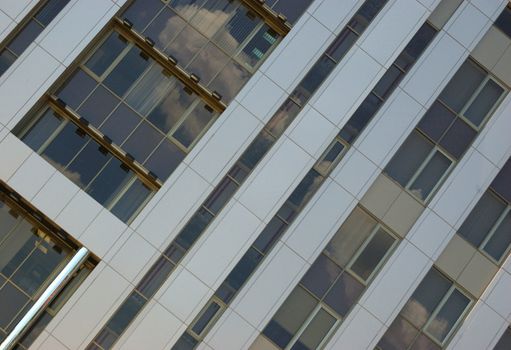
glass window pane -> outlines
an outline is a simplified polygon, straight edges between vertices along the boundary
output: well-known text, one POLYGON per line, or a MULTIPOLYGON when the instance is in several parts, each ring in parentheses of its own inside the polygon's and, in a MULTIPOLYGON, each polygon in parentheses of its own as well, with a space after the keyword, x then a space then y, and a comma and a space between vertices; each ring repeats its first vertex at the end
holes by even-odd
POLYGON ((35 233, 35 229, 27 221, 23 220, 16 227, 2 243, 0 247, 0 271, 6 278, 10 277, 33 250, 38 239, 35 233))
POLYGON ((134 112, 133 110, 123 103, 121 103, 101 126, 100 130, 114 142, 118 145, 121 145, 132 132, 141 121, 141 117, 134 112))
POLYGON ((185 89, 181 82, 176 82, 174 87, 167 96, 163 98, 156 108, 150 113, 147 119, 163 132, 166 133, 172 128, 173 128, 193 102, 198 98, 193 94, 189 90, 185 89))
POLYGON ((384 350, 403 350, 408 349, 415 339, 419 331, 414 327, 402 317, 398 316, 391 325, 386 332, 378 344, 378 347, 384 350))
POLYGON ((315 193, 324 178, 316 170, 312 169, 305 175, 302 181, 298 184, 296 188, 291 194, 288 199, 288 201, 298 208, 300 208, 305 205, 308 201, 315 193))
POLYGON ((436 34, 437 32, 429 23, 425 23, 416 33, 409 43, 398 57, 395 62, 399 67, 406 71, 412 66, 428 45, 436 34))
POLYGON ((263 130, 262 130, 254 140, 244 152, 240 158, 240 162, 244 165, 251 171, 256 165, 264 156, 271 147, 275 140, 270 134, 263 130))
POLYGON ((113 32, 108 37, 98 49, 94 53, 88 60, 85 64, 88 68, 98 76, 101 76, 123 50, 123 49, 127 47, 127 43, 124 38, 120 37, 119 33, 113 32))
POLYGON ((93 181, 85 191, 101 204, 105 206, 109 204, 134 176, 132 172, 127 168, 116 158, 112 158, 98 176, 93 181))
MULTIPOLYGON (((313 0, 280 0, 272 7, 275 12, 284 14, 289 22, 293 25, 298 20, 305 10, 310 4, 313 0)), ((268 4, 269 0, 266 1, 268 4)))
POLYGON ((208 224, 212 221, 213 215, 207 211, 203 209, 199 209, 180 232, 175 241, 185 249, 190 248, 204 230, 208 224))
POLYGON ((261 60, 271 49, 277 41, 279 36, 271 29, 265 25, 266 26, 261 27, 254 37, 246 44, 241 52, 237 56, 243 65, 253 68, 256 67, 261 60))
POLYGON ((333 69, 335 66, 335 62, 331 60, 328 56, 324 55, 319 58, 319 59, 309 71, 301 81, 292 93, 290 97, 296 101, 302 106, 306 105, 305 104, 324 81, 333 69))
POLYGON ((289 342, 308 317, 318 302, 308 293, 302 287, 296 287, 283 304, 263 331, 264 334, 276 344, 282 348, 284 348, 289 342))
POLYGON ((431 269, 419 285, 409 300, 402 309, 401 315, 405 317, 416 326, 420 328, 425 324, 433 311, 440 302, 451 286, 451 282, 445 278, 435 269, 431 269))
POLYGON ((35 16, 38 21, 45 26, 49 24, 69 2, 69 0, 49 0, 43 7, 35 16))
POLYGON ((8 281, 0 290, 0 310, 3 310, 0 313, 0 328, 6 329, 10 323, 23 308, 28 301, 28 297, 15 287, 8 281))
POLYGON ((218 31, 213 39, 217 44, 229 54, 233 54, 252 32, 256 26, 261 21, 258 17, 251 14, 247 8, 241 6, 236 9, 236 13, 232 17, 227 24, 218 31))
POLYGON ((486 191, 471 212, 458 231, 464 238, 478 248, 503 212, 506 206, 503 202, 493 195, 488 191, 486 191))
POLYGON ((135 85, 126 98, 127 105, 129 105, 142 115, 147 115, 159 102, 164 96, 168 95, 169 91, 174 85, 175 78, 172 78, 162 70, 161 65, 153 64, 139 81, 135 85))
POLYGON ((81 69, 77 69, 75 73, 64 83, 57 93, 57 96, 62 100, 70 107, 74 110, 77 110, 78 107, 91 92, 98 83, 93 79, 81 69))
POLYGON ((225 24, 231 17, 236 9, 239 5, 238 3, 227 0, 210 0, 205 3, 191 20, 192 25, 204 34, 209 38, 225 25, 225 24))
POLYGON ((179 339, 173 347, 172 350, 194 350, 196 345, 198 344, 198 341, 190 335, 185 332, 179 339))
POLYGON ((452 162, 445 156, 441 153, 437 151, 434 155, 429 161, 425 168, 423 168, 419 176, 415 180, 410 187, 410 191, 421 200, 426 200, 431 192, 437 185, 450 166, 452 162))
POLYGON ((451 126, 447 132, 440 141, 440 145, 446 149, 450 153, 458 159, 460 158, 469 146, 477 134, 476 130, 475 130, 466 123, 459 118, 451 125, 451 126))
POLYGON ((334 61, 339 62, 353 45, 358 38, 358 35, 348 29, 344 29, 334 40, 332 44, 328 48, 325 53, 331 57, 334 61))
POLYGON ((417 127, 419 129, 423 132, 434 141, 438 142, 452 123, 453 123, 456 117, 453 113, 446 108, 442 103, 436 101, 433 105, 427 112, 423 118, 420 121, 417 127))
POLYGON ((362 244, 369 236, 375 227, 377 223, 374 219, 359 208, 355 208, 335 235, 325 249, 324 253, 344 268, 362 244))
POLYGON ((497 83, 490 79, 479 93, 465 113, 464 113, 467 118, 477 126, 480 126, 482 122, 494 106, 504 91, 502 87, 497 84, 497 83))
POLYGON ((108 75, 103 83, 113 91, 117 95, 122 97, 125 93, 140 76, 149 65, 150 61, 140 49, 136 47, 132 47, 128 52, 108 75))
POLYGON ((205 201, 203 206, 210 210, 212 213, 217 214, 223 207, 232 197, 235 192, 238 189, 238 185, 228 177, 224 177, 222 181, 217 185, 213 191, 205 201))
POLYGON ((132 292, 131 294, 117 310, 113 317, 109 321, 106 326, 118 334, 120 334, 126 329, 129 324, 135 317, 145 304, 147 301, 136 292, 132 292))
POLYGON ((321 254, 312 265, 301 280, 300 283, 316 296, 321 299, 332 285, 342 271, 341 268, 334 263, 328 258, 325 255, 321 254))
POLYGON ((137 0, 132 3, 121 16, 122 18, 126 18, 132 23, 134 28, 138 31, 141 32, 154 17, 165 5, 159 0, 137 0))
POLYGON ((301 109, 295 102, 288 98, 280 107, 275 113, 266 125, 266 129, 276 138, 280 137, 285 130, 291 123, 298 114, 301 109))
POLYGON ((455 111, 459 113, 463 106, 465 105, 486 76, 485 72, 469 60, 467 60, 459 69, 442 92, 439 98, 455 111))
POLYGON ((262 255, 254 249, 250 248, 239 261, 233 269, 226 279, 230 286, 235 290, 239 290, 249 277, 254 270, 255 270, 262 258, 262 255))
POLYGON ((491 238, 486 244, 484 248, 485 251, 496 260, 499 261, 502 257, 509 247, 511 243, 511 212, 508 212, 507 214, 500 223, 498 227, 495 231, 491 238))
POLYGON ((63 122, 62 118, 55 113, 52 109, 47 109, 46 111, 37 121, 27 132, 21 139, 26 144, 35 151, 38 152, 41 147, 51 136, 55 131, 59 125, 63 122))
POLYGON ((314 166, 321 174, 326 175, 327 173, 341 158, 340 156, 345 148, 344 144, 343 144, 338 141, 334 140, 333 145, 331 145, 329 149, 326 150, 314 166))
POLYGON ((168 54, 176 58, 184 68, 190 62, 197 53, 208 41, 207 39, 196 30, 189 25, 188 24, 164 51, 168 54))
MULTIPOLYGON (((148 37, 154 40, 156 47, 161 49, 165 47, 176 37, 186 24, 186 22, 173 11, 166 7, 158 14, 158 15, 143 32, 148 37)), ((160 0, 151 0, 146 6, 151 7, 151 3, 155 1, 160 3, 158 6, 162 6, 160 0)), ((139 1, 139 3, 145 3, 145 1, 139 1)), ((140 12, 144 11, 141 8, 140 12)))
POLYGON ((91 141, 86 145, 69 165, 66 170, 66 176, 69 178, 80 187, 82 188, 86 187, 89 183, 98 173, 111 157, 107 150, 100 146, 96 143, 91 141))
POLYGON ((169 5, 174 9, 182 16, 186 19, 191 18, 202 6, 207 0, 170 0, 169 5))
POLYGON ((324 302, 328 305, 340 315, 345 318, 351 308, 357 301, 366 287, 349 274, 345 272, 339 278, 325 297, 324 302))
POLYGON ((14 63, 17 57, 12 53, 6 49, 5 49, 0 52, 0 76, 14 63))
POLYGON ((201 135, 206 128, 213 119, 215 115, 212 110, 208 109, 206 105, 202 104, 198 104, 188 115, 178 128, 173 134, 173 137, 177 139, 183 146, 187 148, 191 146, 201 135))
POLYGON ((42 156, 50 162, 54 166, 67 176, 71 174, 65 174, 64 168, 69 162, 78 152, 84 145, 88 141, 89 137, 84 135, 73 123, 67 123, 60 133, 55 138, 42 153, 42 156))
POLYGON ((369 122, 378 110, 382 102, 377 96, 372 93, 370 93, 364 100, 351 117, 340 132, 339 135, 341 137, 348 143, 352 143, 369 122))
POLYGON ((27 23, 19 33, 10 41, 7 47, 15 54, 18 56, 20 56, 42 31, 43 27, 39 24, 32 20, 27 23))
POLYGON ((80 107, 78 110, 78 114, 82 117, 89 121, 92 125, 98 128, 119 103, 118 97, 116 97, 105 88, 102 86, 98 86, 94 91, 80 107))
POLYGON ((144 165, 151 171, 160 179, 164 182, 170 175, 179 165, 184 158, 185 157, 185 153, 173 143, 166 139, 165 138, 162 142, 154 152, 147 160, 144 165))
POLYGON ((137 179, 130 187, 122 196, 111 210, 112 213, 118 217, 121 221, 126 222, 133 218, 133 217, 140 207, 145 203, 152 193, 151 189, 147 187, 144 183, 137 179))
POLYGON ((46 240, 42 240, 37 244, 36 248, 19 267, 15 274, 12 277, 12 281, 19 287, 28 294, 32 296, 46 283, 48 278, 54 273, 56 269, 63 261, 67 255, 61 248, 45 241, 46 240))
MULTIPOLYGON (((7 235, 11 231, 18 221, 19 216, 6 205, 0 201, 0 246, 3 240, 7 235)), ((0 278, 0 287, 2 282, 0 278)))
POLYGON ((504 32, 507 36, 511 37, 511 10, 509 6, 504 8, 502 12, 495 22, 495 26, 504 32))
POLYGON ((137 286, 136 289, 147 298, 151 298, 166 280, 174 268, 174 264, 172 264, 169 260, 162 256, 154 263, 150 269, 144 276, 137 286))
POLYGON ((132 155, 135 159, 141 163, 143 163, 151 153, 159 144, 164 137, 164 135, 157 130, 148 123, 143 121, 128 138, 122 146, 123 150, 132 155))
POLYGON ((497 193, 501 196, 509 203, 511 203, 511 184, 509 180, 511 177, 511 160, 508 160, 501 170, 499 172, 497 176, 493 181, 490 187, 497 193))
POLYGON ((368 244, 360 254, 351 267, 351 270, 364 280, 368 279, 392 246, 395 241, 395 239, 382 229, 379 229, 368 244))
POLYGON ((410 349, 411 350, 439 350, 443 349, 424 334, 421 334, 417 339, 414 344, 410 349))
POLYGON ((221 308, 217 303, 213 302, 212 302, 200 317, 195 323, 192 327, 192 331, 196 334, 200 335, 221 308))
POLYGON ((320 344, 333 326, 337 320, 330 314, 321 308, 308 325, 305 331, 301 335, 297 342, 291 349, 294 350, 314 350, 318 348, 320 344))
POLYGON ((271 221, 270 221, 259 235, 253 245, 259 250, 264 253, 266 253, 269 251, 276 241, 281 236, 282 232, 289 226, 278 217, 274 216, 271 221))
POLYGON ((218 48, 214 44, 210 42, 202 48, 198 55, 195 57, 188 67, 188 71, 196 74, 200 79, 203 84, 207 85, 227 63, 229 61, 229 57, 218 48))
POLYGON ((397 85, 400 81, 404 73, 394 65, 392 65, 387 71, 380 79, 376 85, 373 90, 374 93, 383 99, 386 99, 395 89, 397 85))
POLYGON ((457 290, 454 290, 445 303, 442 308, 427 328, 427 331, 438 340, 442 343, 446 337, 457 322, 470 302, 470 299, 457 290))
POLYGON ((388 175, 399 183, 403 188, 407 184, 433 148, 433 145, 423 137, 414 131, 406 140, 389 163, 385 169, 385 171, 388 175))
MULTIPOLYGON (((511 349, 511 328, 508 328, 504 333, 498 342, 493 350, 507 350, 511 349)), ((510 29, 510 37, 511 35, 511 27, 510 29)))
POLYGON ((218 92, 222 97, 222 101, 227 104, 231 102, 251 76, 251 74, 241 65, 234 60, 230 60, 227 64, 217 76, 209 85, 210 90, 218 92))

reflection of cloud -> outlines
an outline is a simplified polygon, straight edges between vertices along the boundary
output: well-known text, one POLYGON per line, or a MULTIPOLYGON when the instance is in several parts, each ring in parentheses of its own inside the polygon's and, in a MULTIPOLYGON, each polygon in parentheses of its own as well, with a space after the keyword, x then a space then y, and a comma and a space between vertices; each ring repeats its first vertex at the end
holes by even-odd
POLYGON ((402 314, 413 324, 420 327, 426 322, 430 314, 430 313, 421 303, 414 299, 410 299, 407 303, 403 309, 402 314))
POLYGON ((174 134, 174 135, 185 147, 189 147, 194 141, 197 136, 202 132, 205 127, 213 117, 213 113, 211 113, 205 109, 203 104, 198 104, 194 109, 187 117, 185 121, 182 123, 174 134))
POLYGON ((67 169, 61 164, 56 162, 43 154, 42 156, 52 165, 60 172, 73 182, 78 186, 81 188, 85 188, 85 184, 83 184, 81 180, 81 176, 78 172, 74 172, 67 169))
POLYGON ((444 318, 439 318, 437 317, 430 323, 428 327, 427 327, 430 334, 434 336, 437 340, 442 341, 445 336, 449 331, 451 325, 450 324, 449 320, 448 320, 444 318))

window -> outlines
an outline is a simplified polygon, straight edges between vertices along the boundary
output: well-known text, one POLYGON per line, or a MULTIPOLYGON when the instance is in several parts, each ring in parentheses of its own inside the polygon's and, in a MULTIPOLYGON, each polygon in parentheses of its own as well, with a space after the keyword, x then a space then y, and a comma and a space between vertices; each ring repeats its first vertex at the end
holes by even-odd
POLYGON ((511 328, 507 328, 506 330, 496 345, 493 349, 494 350, 506 350, 510 348, 511 348, 511 328))
MULTIPOLYGON (((13 329, 56 276, 73 256, 75 249, 71 247, 71 243, 62 240, 55 235, 48 228, 57 229, 54 225, 48 221, 42 222, 42 215, 30 207, 26 202, 0 181, 0 311, 0 339, 4 339, 13 329)), ((30 329, 25 332, 17 345, 17 349, 27 349, 44 328, 60 309, 65 302, 87 275, 95 264, 90 260, 80 267, 75 276, 58 294, 35 322, 30 329)))
POLYGON ((311 266, 294 291, 283 304, 263 331, 264 335, 282 349, 315 349, 326 342, 326 338, 337 324, 346 316, 391 251, 397 240, 392 234, 362 209, 357 207, 349 216, 321 254, 311 266))
POLYGON ((15 35, 9 39, 2 45, 0 45, 0 77, 4 73, 27 48, 35 39, 61 11, 67 4, 70 0, 43 0, 36 7, 36 11, 31 13, 23 20, 18 28, 14 29, 15 35))
POLYGON ((507 6, 496 20, 494 25, 501 30, 508 36, 511 37, 511 7, 507 6))
MULTIPOLYGON (((490 187, 483 195, 457 232, 469 242, 480 249, 485 254, 498 263, 502 261, 510 250, 511 242, 511 204, 495 189, 490 187)), ((508 160, 506 164, 496 177, 493 183, 501 183, 505 182, 509 183, 509 176, 508 172, 511 167, 511 161, 508 160)))
POLYGON ((218 92, 226 102, 230 102, 252 74, 278 43, 281 37, 240 2, 227 0, 203 1, 198 4, 188 1, 172 1, 165 3, 157 0, 149 1, 136 0, 121 15, 129 20, 137 31, 153 40, 157 48, 174 57, 184 69, 197 75, 205 86, 218 92))
POLYGON ((473 141, 484 124, 504 96, 504 89, 499 85, 483 70, 469 59, 460 68, 421 120, 415 129, 396 153, 385 169, 387 174, 421 201, 427 201, 441 184, 454 164, 460 159, 473 141))
POLYGON ((472 303, 471 297, 467 296, 450 281, 433 267, 424 278, 378 344, 377 349, 383 350, 398 349, 443 349, 446 345, 468 310, 472 303))

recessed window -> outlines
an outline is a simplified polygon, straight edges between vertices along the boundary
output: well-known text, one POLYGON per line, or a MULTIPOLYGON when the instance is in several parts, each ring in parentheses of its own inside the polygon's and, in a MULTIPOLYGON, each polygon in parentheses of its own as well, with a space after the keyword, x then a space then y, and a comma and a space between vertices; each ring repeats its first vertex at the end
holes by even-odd
POLYGON ((378 344, 377 349, 383 350, 404 349, 441 349, 449 340, 472 304, 472 299, 466 295, 449 280, 433 267, 424 278, 378 344))

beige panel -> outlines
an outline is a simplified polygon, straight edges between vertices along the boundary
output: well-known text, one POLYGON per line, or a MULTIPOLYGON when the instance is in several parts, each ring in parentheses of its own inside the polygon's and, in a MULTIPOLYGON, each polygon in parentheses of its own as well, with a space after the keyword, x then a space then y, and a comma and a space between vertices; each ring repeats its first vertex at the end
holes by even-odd
POLYGON ((436 266, 454 280, 457 280, 461 273, 470 261, 477 250, 457 234, 455 234, 435 263, 436 266))
POLYGON ((458 7, 464 0, 442 0, 440 3, 430 15, 429 20, 433 25, 440 29, 445 25, 445 24, 451 17, 458 7))
POLYGON ((395 200, 397 199, 402 190, 402 189, 385 175, 381 174, 362 198, 360 203, 374 215, 379 218, 382 219, 395 200))
POLYGON ((510 45, 495 66, 492 72, 500 79, 509 86, 511 86, 511 45, 510 45))
POLYGON ((406 236, 406 235, 410 229, 424 210, 424 206, 408 193, 406 191, 402 191, 401 193, 391 206, 383 218, 383 222, 391 228, 402 237, 406 236))
POLYGON ((498 268, 492 261, 479 252, 476 252, 466 267, 461 274, 458 280, 458 283, 465 288, 472 294, 479 298, 497 272, 498 268))
POLYGON ((477 45, 471 55, 475 59, 482 65, 491 71, 511 44, 511 39, 496 27, 492 26, 477 45))
POLYGON ((280 350, 278 347, 273 344, 263 336, 259 335, 254 342, 249 348, 249 350, 280 350))

